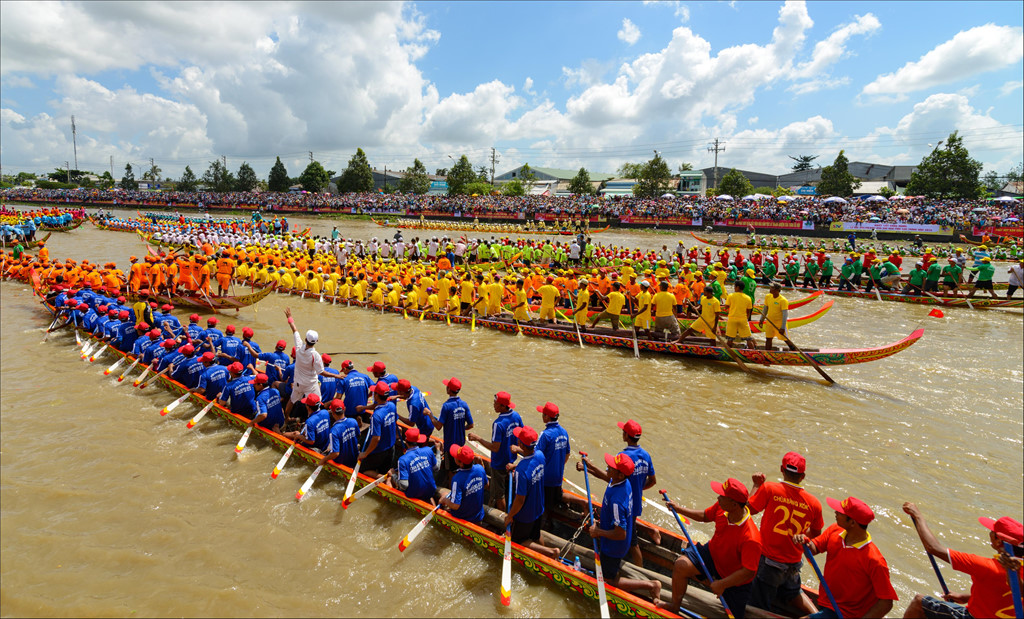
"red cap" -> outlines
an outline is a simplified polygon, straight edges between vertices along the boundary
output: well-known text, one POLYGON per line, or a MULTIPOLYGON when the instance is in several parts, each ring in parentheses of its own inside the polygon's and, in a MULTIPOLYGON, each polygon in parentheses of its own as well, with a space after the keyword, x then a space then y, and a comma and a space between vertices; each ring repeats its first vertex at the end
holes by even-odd
POLYGON ((152 309, 156 309, 158 308, 158 304, 155 302, 150 302, 149 304, 152 309))
POLYGON ((321 355, 323 363, 326 365, 331 365, 329 364, 333 361, 332 360, 331 356, 325 353, 321 355))
POLYGON ((107 305, 103 304, 104 305, 100 305, 96 308, 98 312, 104 313, 108 312, 108 308, 107 305))
POLYGON ((168 312, 173 310, 173 306, 170 304, 165 304, 161 306, 161 308, 164 312, 168 312))
POLYGON ((834 510, 847 516, 863 526, 868 525, 874 518, 874 513, 868 505, 862 501, 854 497, 849 497, 841 502, 836 499, 829 497, 826 503, 834 510))
POLYGON ((266 374, 260 373, 255 375, 254 379, 249 384, 268 384, 268 378, 266 374))
POLYGON ((169 349, 173 348, 175 344, 175 340, 171 339, 167 339, 162 342, 162 346, 165 348, 169 349))
POLYGON ((143 331, 148 330, 151 326, 144 322, 140 322, 142 323, 137 324, 135 328, 138 330, 143 331))
POLYGON ((84 310, 88 310, 88 306, 86 303, 82 302, 78 304, 77 309, 84 310))
POLYGON ((511 400, 511 396, 509 393, 502 391, 495 394, 495 402, 501 405, 505 406, 509 408, 514 408, 515 404, 511 400))
POLYGON ((327 405, 330 410, 334 411, 340 410, 344 411, 344 405, 342 400, 335 398, 330 401, 327 405))
POLYGON ((445 386, 450 388, 455 391, 460 391, 462 386, 461 381, 454 377, 441 381, 445 386))
POLYGON ((412 427, 407 429, 405 433, 405 440, 407 443, 424 444, 428 439, 427 435, 422 435, 416 427, 412 427))
POLYGON ((276 348, 282 350, 287 347, 287 345, 286 341, 282 339, 283 340, 279 340, 276 344, 276 348))
POLYGON ((371 388, 372 392, 379 395, 384 396, 388 394, 390 390, 389 384, 383 381, 379 381, 371 388))
POLYGON ((192 322, 198 322, 200 318, 201 317, 197 314, 194 313, 189 316, 189 320, 192 322))
POLYGON ((248 338, 252 337, 254 333, 252 329, 249 327, 244 327, 242 331, 244 337, 248 338))
POLYGON ((743 484, 734 478, 728 478, 724 484, 718 482, 712 481, 710 485, 713 491, 720 496, 724 496, 740 503, 746 503, 749 498, 748 490, 743 484))
POLYGON ((115 318, 118 316, 118 310, 114 309, 109 309, 107 312, 108 317, 115 318))
POLYGON ((550 402, 546 402, 543 406, 536 407, 537 411, 540 412, 549 417, 555 418, 559 416, 559 410, 558 406, 550 402))
POLYGON ((216 317, 212 317, 207 320, 207 324, 210 325, 214 325, 219 323, 219 321, 216 317))
POLYGON ((203 353, 201 357, 201 361, 207 362, 211 362, 212 363, 215 357, 214 353, 208 351, 203 353))
POLYGON ((801 474, 805 473, 806 461, 804 457, 798 453, 794 452, 789 452, 784 455, 782 462, 783 467, 790 473, 801 474))
POLYGON ((117 302, 120 303, 124 303, 126 302, 126 298, 124 296, 121 296, 117 297, 117 302))
POLYGON ((235 326, 233 325, 228 325, 226 328, 226 334, 234 334, 235 332, 235 326))
POLYGON ((396 385, 396 391, 403 393, 407 393, 411 391, 411 384, 409 380, 405 379, 400 379, 396 385))
POLYGON ((624 476, 628 477, 632 475, 635 469, 635 465, 632 459, 627 455, 623 453, 612 456, 606 453, 604 459, 607 465, 612 468, 621 472, 624 476))
POLYGON ((538 438, 537 432, 532 428, 528 426, 524 426, 522 427, 518 427, 513 430, 513 434, 522 446, 531 446, 535 444, 538 438))
POLYGON ((185 344, 187 345, 182 346, 180 350, 181 354, 189 355, 195 352, 194 346, 190 344, 185 344))
POLYGON ((373 365, 367 368, 367 371, 373 373, 382 373, 386 371, 386 365, 380 361, 375 361, 373 365))
POLYGON ((320 405, 320 396, 314 393, 311 393, 301 400, 300 402, 307 405, 320 405))
POLYGON ((148 337, 154 340, 158 338, 159 337, 161 332, 157 329, 152 329, 152 330, 148 332, 148 337))
POLYGON ((449 449, 449 454, 455 459, 457 463, 464 466, 472 463, 475 457, 473 450, 469 446, 452 444, 449 449))
POLYGON ((236 362, 231 363, 228 367, 229 372, 238 374, 243 373, 244 367, 241 363, 236 361, 236 362))
POLYGON ((1015 546, 1020 546, 1024 541, 1024 524, 1009 517, 1003 517, 997 520, 985 517, 981 517, 978 522, 986 528, 994 532, 999 539, 1009 542, 1015 546))
POLYGON ((342 370, 343 369, 349 369, 353 367, 353 362, 350 360, 344 360, 341 365, 342 370))
POLYGON ((617 424, 620 429, 622 429, 627 436, 637 439, 642 435, 642 429, 639 423, 631 419, 626 422, 618 422, 617 424))

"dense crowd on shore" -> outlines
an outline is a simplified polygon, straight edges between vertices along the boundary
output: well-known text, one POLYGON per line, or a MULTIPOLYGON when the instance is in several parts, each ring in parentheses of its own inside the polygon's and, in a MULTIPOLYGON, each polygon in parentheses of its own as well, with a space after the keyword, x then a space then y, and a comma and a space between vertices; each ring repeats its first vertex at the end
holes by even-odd
POLYGON ((778 221, 806 221, 825 226, 835 221, 928 224, 968 228, 974 226, 1020 225, 1023 202, 991 202, 983 200, 929 200, 921 197, 866 200, 830 201, 818 197, 796 196, 752 200, 691 197, 648 199, 625 197, 606 199, 589 196, 456 196, 365 193, 341 195, 306 193, 248 192, 160 192, 84 189, 52 190, 18 187, 0 192, 4 200, 161 206, 177 208, 227 208, 246 207, 272 211, 279 210, 325 212, 350 210, 356 213, 384 213, 433 214, 523 217, 549 216, 575 218, 585 215, 599 215, 607 217, 693 218, 707 222, 746 219, 778 221))

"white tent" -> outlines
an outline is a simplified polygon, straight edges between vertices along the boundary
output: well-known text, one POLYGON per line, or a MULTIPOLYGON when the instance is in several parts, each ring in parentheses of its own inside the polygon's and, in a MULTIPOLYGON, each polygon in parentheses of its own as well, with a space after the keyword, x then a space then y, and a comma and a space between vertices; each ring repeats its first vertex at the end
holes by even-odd
POLYGON ((669 198, 667 199, 672 199, 676 198, 676 195, 671 193, 666 193, 660 196, 663 199, 669 198))
POLYGON ((823 201, 825 203, 837 203, 846 204, 848 200, 846 200, 841 197, 837 196, 833 196, 828 198, 823 201))
POLYGON ((995 202, 1004 202, 1008 203, 1012 202, 1016 202, 1019 201, 1014 198, 1007 196, 1001 196, 990 201, 995 202))
POLYGON ((873 195, 868 197, 864 200, 867 202, 885 202, 888 200, 882 196, 878 195, 873 195))
POLYGON ((727 194, 723 194, 716 196, 717 201, 718 200, 729 201, 733 201, 734 199, 733 197, 727 194))
POLYGON ((778 197, 777 201, 782 202, 789 202, 797 199, 795 196, 785 195, 778 197))

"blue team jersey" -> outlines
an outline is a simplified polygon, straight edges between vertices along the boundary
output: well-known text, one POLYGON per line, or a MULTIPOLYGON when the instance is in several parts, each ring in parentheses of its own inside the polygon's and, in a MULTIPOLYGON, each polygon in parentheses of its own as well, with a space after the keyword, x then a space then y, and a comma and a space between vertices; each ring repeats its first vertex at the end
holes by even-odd
POLYGON ((632 511, 634 500, 631 485, 624 480, 616 484, 609 484, 606 488, 600 512, 600 526, 602 530, 610 531, 617 527, 623 528, 627 534, 623 540, 613 540, 606 538, 600 538, 600 551, 610 557, 621 558, 625 557, 631 546, 633 531, 634 515, 632 511))
POLYGON ((442 424, 444 433, 443 440, 445 453, 448 453, 452 444, 464 445, 466 441, 466 427, 474 424, 469 407, 462 399, 456 396, 448 399, 442 406, 438 421, 442 424))
POLYGON ((544 453, 545 457, 545 466, 544 487, 562 487, 565 462, 570 449, 568 433, 556 421, 548 422, 538 440, 536 449, 544 453))
POLYGON ((519 512, 514 516, 514 520, 519 522, 532 523, 544 513, 544 499, 543 482, 545 463, 543 453, 535 450, 533 455, 524 457, 515 469, 513 477, 514 496, 525 496, 525 501, 519 512))
POLYGON ((247 343, 256 351, 256 355, 250 352, 248 348, 243 345, 240 349, 238 358, 241 363, 246 367, 253 364, 254 368, 258 357, 262 353, 261 349, 257 343, 251 340, 243 340, 243 344, 247 343))
POLYGON ((421 434, 430 437, 435 428, 431 419, 427 413, 429 406, 421 391, 417 387, 412 386, 406 403, 410 421, 415 425, 421 434))
POLYGON ((433 471, 437 464, 436 455, 431 447, 425 446, 409 450, 398 459, 398 479, 408 481, 408 486, 405 492, 406 497, 427 501, 435 495, 436 487, 433 471))
POLYGON ((492 423, 492 436, 491 441, 499 444, 499 450, 491 452, 491 467, 504 471, 507 464, 514 463, 517 458, 511 451, 511 446, 518 443, 514 436, 514 429, 523 426, 521 415, 512 409, 499 415, 492 423))
POLYGON ((131 351, 135 342, 139 337, 139 332, 130 321, 124 323, 118 327, 115 333, 113 345, 119 350, 126 352, 131 351))
POLYGON ((162 371, 172 364, 177 364, 184 359, 184 355, 177 350, 172 348, 169 352, 165 352, 160 358, 160 362, 157 368, 157 371, 162 371))
POLYGON ((290 357, 285 353, 276 351, 268 353, 260 353, 258 359, 267 362, 266 373, 271 382, 281 381, 284 377, 284 371, 290 361, 290 357))
MULTIPOLYGON (((232 336, 225 336, 220 339, 219 344, 220 351, 240 361, 240 351, 244 349, 239 338, 232 336)), ((221 365, 230 365, 234 360, 221 357, 217 359, 221 365)))
POLYGON ((307 439, 313 441, 313 448, 323 452, 328 447, 330 430, 331 423, 329 410, 322 410, 308 417, 302 431, 302 435, 307 439))
POLYGON ((255 404, 255 412, 256 416, 264 414, 268 416, 258 425, 268 429, 272 429, 276 426, 284 426, 285 420, 283 409, 281 403, 281 397, 277 389, 270 387, 266 387, 257 394, 254 400, 255 404))
POLYGON ((198 339, 203 335, 203 330, 198 324, 194 323, 190 323, 186 328, 187 334, 190 339, 198 339))
POLYGON ((250 378, 245 376, 240 376, 229 383, 226 388, 226 393, 220 397, 224 400, 230 400, 230 409, 232 413, 242 415, 250 419, 254 418, 255 404, 254 400, 255 392, 250 382, 250 378))
POLYGON ((397 412, 394 402, 386 402, 376 408, 373 412, 371 421, 370 436, 376 436, 380 437, 375 449, 370 453, 379 453, 392 448, 395 444, 397 432, 397 412))
POLYGON ((204 368, 201 363, 198 356, 194 355, 191 357, 183 357, 181 361, 175 364, 175 368, 171 374, 172 379, 182 384, 189 389, 194 389, 198 384, 200 376, 204 368))
POLYGON ((325 368, 324 372, 330 376, 319 375, 318 379, 320 383, 320 393, 321 401, 327 403, 331 401, 336 397, 341 378, 338 372, 329 368, 325 368))
POLYGON ((639 518, 642 513, 643 499, 642 494, 648 477, 655 474, 652 460, 649 454, 644 450, 638 446, 629 446, 620 453, 627 455, 631 458, 634 463, 635 467, 634 473, 628 478, 631 486, 633 499, 632 515, 639 518))
POLYGON ((212 327, 205 330, 203 330, 199 337, 205 350, 210 350, 215 351, 220 341, 225 335, 218 329, 212 327))
POLYGON ((475 463, 470 469, 461 469, 454 473, 451 484, 451 493, 448 499, 459 505, 458 509, 451 512, 455 516, 471 522, 478 523, 484 519, 484 491, 487 481, 486 475, 483 466, 475 463))
POLYGON ((368 399, 369 389, 374 384, 369 377, 356 371, 351 371, 342 378, 342 385, 344 404, 347 414, 356 415, 356 406, 366 406, 368 399))
POLYGON ((333 461, 351 468, 355 466, 360 451, 359 440, 359 424, 354 418, 344 418, 333 425, 330 430, 328 453, 336 452, 339 454, 333 461))
POLYGON ((130 351, 132 355, 137 356, 144 354, 145 352, 155 341, 147 337, 140 337, 135 340, 130 351))
POLYGON ((208 398, 214 397, 223 392, 227 384, 229 377, 229 372, 224 366, 216 365, 212 365, 207 368, 205 368, 200 376, 197 387, 204 389, 204 395, 208 398))

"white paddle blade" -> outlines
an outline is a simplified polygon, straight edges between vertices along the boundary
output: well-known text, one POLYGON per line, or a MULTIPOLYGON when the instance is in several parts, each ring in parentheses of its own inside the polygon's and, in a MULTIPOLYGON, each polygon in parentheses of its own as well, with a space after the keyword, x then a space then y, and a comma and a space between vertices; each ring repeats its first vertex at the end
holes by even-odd
POLYGON ((253 428, 252 426, 248 427, 239 440, 235 448, 235 454, 241 454, 245 447, 250 435, 251 435, 253 428))
POLYGON ((417 524, 403 539, 399 544, 399 551, 402 552, 407 548, 425 528, 432 518, 438 507, 435 507, 417 523, 417 524))
POLYGON ((294 442, 286 451, 275 467, 272 473, 271 478, 276 479, 282 471, 287 462, 291 455, 294 449, 294 442))
POLYGON ((202 410, 187 423, 187 428, 190 429, 194 427, 209 411, 212 407, 215 401, 211 400, 202 410))
POLYGON ((104 375, 109 375, 118 369, 122 364, 127 357, 122 357, 104 371, 104 375))
POLYGON ((367 494, 381 483, 387 478, 387 473, 385 473, 372 482, 362 488, 346 501, 348 502, 343 501, 343 508, 346 508, 354 502, 367 494))
POLYGON ((358 461, 353 469, 353 470, 347 485, 343 501, 343 507, 347 508, 347 504, 354 491, 355 481, 358 476, 361 463, 361 461, 358 461))
POLYGON ((510 606, 511 602, 511 559, 512 555, 511 542, 511 537, 510 532, 506 531, 504 552, 503 557, 503 563, 500 593, 500 599, 503 606, 510 606))
POLYGON ((140 384, 146 377, 150 371, 150 367, 146 366, 143 371, 135 381, 133 381, 133 386, 138 386, 142 389, 145 385, 145 382, 140 386, 140 384))
POLYGON ((298 491, 295 497, 297 501, 301 501, 311 488, 323 467, 324 466, 319 464, 310 476, 303 484, 298 491))
POLYGON ((189 397, 190 393, 186 393, 181 396, 163 408, 160 412, 161 416, 165 416, 172 411, 186 399, 189 397))

